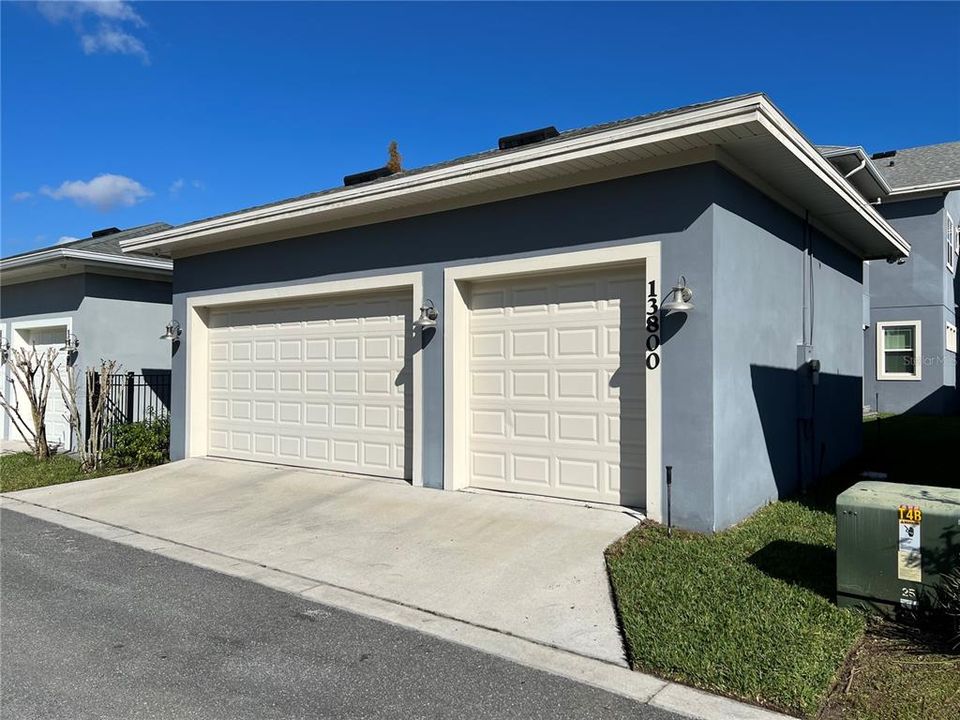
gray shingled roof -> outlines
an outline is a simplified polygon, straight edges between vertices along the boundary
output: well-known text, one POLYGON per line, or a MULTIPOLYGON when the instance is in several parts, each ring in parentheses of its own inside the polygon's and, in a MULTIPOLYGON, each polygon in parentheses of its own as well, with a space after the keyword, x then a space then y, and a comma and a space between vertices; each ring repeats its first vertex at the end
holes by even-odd
MULTIPOLYGON (((139 226, 101 237, 91 237, 41 248, 3 258, 4 260, 23 257, 54 249, 69 249, 108 254, 112 254, 121 256, 125 254, 120 247, 120 241, 127 239, 143 236, 171 228, 172 226, 163 222, 156 222, 150 224, 139 226)), ((143 255, 143 253, 126 253, 136 255, 143 255)))
POLYGON ((960 141, 899 150, 891 157, 872 160, 892 189, 954 181, 960 186, 960 141))
MULTIPOLYGON (((650 120, 669 116, 750 97, 762 96, 765 94, 753 92, 675 108, 560 132, 557 136, 537 143, 538 147, 551 145, 576 137, 650 120)), ((421 167, 404 171, 364 183, 350 186, 350 189, 369 186, 403 177, 407 177, 494 156, 506 155, 529 149, 529 146, 504 150, 492 149, 421 167)), ((185 227, 209 221, 284 204, 313 198, 344 191, 343 185, 245 208, 188 222, 176 227, 185 227)))

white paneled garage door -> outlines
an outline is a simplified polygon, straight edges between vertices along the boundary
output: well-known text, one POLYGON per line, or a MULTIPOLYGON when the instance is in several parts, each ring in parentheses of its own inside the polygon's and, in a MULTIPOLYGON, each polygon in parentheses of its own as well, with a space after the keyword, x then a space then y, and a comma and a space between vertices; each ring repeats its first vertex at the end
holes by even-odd
POLYGON ((208 449, 210 455, 407 479, 411 477, 412 370, 406 335, 412 323, 410 293, 381 293, 366 295, 345 295, 307 302, 228 307, 211 311, 209 321, 208 449))
POLYGON ((643 506, 645 498, 645 450, 644 279, 641 269, 540 276, 536 278, 475 282, 470 291, 469 396, 469 484, 475 487, 538 494, 581 500, 643 506))

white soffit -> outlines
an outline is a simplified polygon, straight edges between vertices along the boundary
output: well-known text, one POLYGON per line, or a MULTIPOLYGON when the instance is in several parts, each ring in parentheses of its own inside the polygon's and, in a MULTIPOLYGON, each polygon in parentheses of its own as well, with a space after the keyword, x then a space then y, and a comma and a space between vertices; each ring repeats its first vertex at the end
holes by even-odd
POLYGON ((453 164, 257 208, 205 220, 120 242, 125 251, 165 248, 177 256, 319 232, 423 214, 593 182, 717 158, 712 152, 719 148, 755 182, 789 200, 792 206, 806 208, 819 224, 833 231, 867 258, 908 255, 910 246, 860 195, 764 95, 753 95, 657 116, 503 153, 495 153, 453 164))

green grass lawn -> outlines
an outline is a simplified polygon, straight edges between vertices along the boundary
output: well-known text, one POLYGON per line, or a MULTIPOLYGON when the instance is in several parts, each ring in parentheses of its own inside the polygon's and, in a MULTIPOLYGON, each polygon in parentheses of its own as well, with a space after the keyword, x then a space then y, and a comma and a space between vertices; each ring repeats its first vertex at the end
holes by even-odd
POLYGON ((861 637, 865 626, 861 615, 837 608, 831 600, 834 577, 834 516, 792 501, 767 507, 736 528, 713 536, 676 532, 669 540, 663 527, 645 523, 608 550, 608 565, 633 667, 722 694, 805 715, 818 711, 851 648, 861 637))
POLYGON ((889 472, 891 481, 957 486, 960 479, 948 449, 960 439, 960 418, 892 417, 864 423, 864 457, 849 470, 829 479, 803 500, 780 502, 762 509, 738 526, 712 536, 678 532, 669 540, 663 527, 652 523, 643 524, 608 549, 607 563, 632 665, 637 669, 718 693, 813 718, 826 705, 824 718, 960 718, 960 665, 954 656, 938 653, 915 641, 891 640, 865 630, 866 622, 860 613, 835 606, 835 495, 856 481, 862 469, 889 472), (928 697, 920 711, 918 692, 928 697), (901 695, 913 688, 910 699, 901 695))
POLYGON ((106 469, 91 473, 81 473, 80 463, 68 455, 56 455, 43 462, 39 462, 28 452, 0 456, 0 492, 9 492, 70 482, 122 472, 116 469, 106 469))

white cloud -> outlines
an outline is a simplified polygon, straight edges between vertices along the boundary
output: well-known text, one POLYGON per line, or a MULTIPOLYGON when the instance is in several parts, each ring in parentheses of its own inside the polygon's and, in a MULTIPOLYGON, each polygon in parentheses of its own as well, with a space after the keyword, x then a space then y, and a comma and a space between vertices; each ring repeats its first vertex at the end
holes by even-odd
POLYGON ((141 28, 147 24, 128 2, 121 0, 82 0, 75 2, 60 2, 42 1, 37 3, 38 11, 49 21, 55 24, 66 22, 70 24, 80 39, 81 46, 85 54, 106 53, 126 54, 140 57, 145 64, 149 64, 149 54, 142 40, 127 31, 128 27, 141 28), (89 23, 99 23, 95 30, 89 27, 89 23))
POLYGON ((76 180, 63 182, 58 188, 42 187, 40 193, 56 200, 69 199, 80 205, 91 205, 102 211, 108 211, 119 206, 131 206, 154 194, 138 182, 126 176, 111 174, 102 174, 88 181, 76 180))
POLYGON ((81 239, 76 237, 70 236, 61 236, 57 243, 59 245, 69 243, 80 240, 81 239))
POLYGON ((33 192, 25 191, 15 193, 12 197, 13 202, 22 202, 27 200, 33 197, 33 192))
POLYGON ((81 44, 85 54, 89 55, 99 53, 110 53, 132 55, 140 57, 145 64, 150 64, 149 55, 143 43, 139 39, 117 27, 103 23, 94 34, 82 34, 81 39, 81 44))
MULTIPOLYGON (((178 178, 170 184, 168 190, 170 195, 175 198, 179 197, 183 190, 188 187, 188 181, 183 178, 178 178)), ((206 189, 205 184, 200 180, 194 179, 189 182, 189 187, 199 191, 202 191, 206 189)))
POLYGON ((88 14, 102 19, 116 21, 128 21, 139 27, 147 25, 129 3, 122 0, 79 0, 68 2, 41 0, 37 4, 42 15, 52 22, 59 22, 63 20, 78 21, 88 14))

